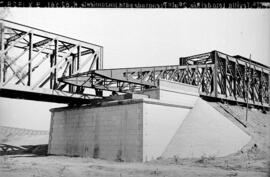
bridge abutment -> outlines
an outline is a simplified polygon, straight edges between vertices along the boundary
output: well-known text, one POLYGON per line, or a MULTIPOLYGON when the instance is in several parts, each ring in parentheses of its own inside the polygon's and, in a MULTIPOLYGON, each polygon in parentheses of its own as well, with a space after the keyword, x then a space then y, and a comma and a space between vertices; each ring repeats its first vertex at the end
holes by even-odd
POLYGON ((250 137, 223 116, 215 112, 214 116, 206 111, 209 105, 198 96, 198 88, 189 85, 166 81, 161 80, 159 88, 135 94, 129 99, 109 101, 94 105, 90 105, 73 108, 56 108, 51 110, 52 114, 51 122, 49 146, 49 154, 100 158, 109 160, 126 161, 132 162, 137 161, 146 161, 162 157, 172 157, 176 155, 183 157, 199 157, 204 154, 217 153, 217 155, 224 155, 232 153, 238 150, 248 142, 250 137), (234 143, 233 149, 226 146, 231 143, 234 143), (225 146, 226 152, 218 153, 225 146), (234 131, 233 137, 229 135, 230 131, 234 131), (221 123, 226 127, 221 129, 221 123), (197 147, 192 150, 192 146, 197 147), (202 108, 202 114, 199 113, 202 108), (218 143, 212 143, 218 140, 218 143), (207 151, 208 148, 212 151, 207 151))

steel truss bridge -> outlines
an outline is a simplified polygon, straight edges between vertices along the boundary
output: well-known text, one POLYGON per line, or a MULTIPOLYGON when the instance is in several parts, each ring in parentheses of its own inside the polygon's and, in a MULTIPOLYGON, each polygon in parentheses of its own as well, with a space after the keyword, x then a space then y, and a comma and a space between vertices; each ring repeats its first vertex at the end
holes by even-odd
POLYGON ((23 25, 7 21, 2 21, 1 28, 1 37, 0 96, 5 97, 73 104, 78 104, 91 103, 91 101, 105 97, 103 91, 109 91, 113 94, 130 93, 159 87, 159 79, 162 79, 194 85, 198 86, 200 95, 209 99, 224 100, 235 103, 243 104, 247 104, 263 108, 270 108, 269 92, 270 84, 270 67, 240 56, 231 56, 218 51, 212 51, 207 53, 186 57, 179 58, 179 65, 157 66, 129 68, 107 69, 103 69, 102 47, 97 45, 77 40, 41 30, 23 25))
POLYGON ((70 76, 74 74, 95 69, 103 69, 102 49, 103 50, 102 46, 97 45, 49 32, 20 24, 4 20, 0 20, 0 25, 0 58, 0 96, 4 97, 15 98, 62 103, 71 103, 73 102, 88 103, 90 99, 96 97, 95 95, 78 93, 72 85, 58 82, 58 78, 66 76, 70 76))

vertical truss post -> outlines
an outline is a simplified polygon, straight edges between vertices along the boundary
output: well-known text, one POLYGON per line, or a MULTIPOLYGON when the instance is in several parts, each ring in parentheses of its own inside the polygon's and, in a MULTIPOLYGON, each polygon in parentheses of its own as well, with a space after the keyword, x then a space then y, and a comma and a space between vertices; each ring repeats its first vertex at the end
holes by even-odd
MULTIPOLYGON (((56 38, 54 41, 55 48, 54 51, 54 65, 57 65, 58 49, 58 41, 56 38)), ((57 81, 57 76, 58 78, 57 71, 58 73, 57 68, 57 66, 54 70, 53 81, 53 89, 56 89, 58 84, 57 81)))
POLYGON ((204 93, 205 91, 205 83, 204 74, 205 70, 208 70, 206 68, 208 67, 204 68, 201 68, 201 92, 204 93))
MULTIPOLYGON (((53 51, 54 50, 52 54, 50 56, 50 66, 51 68, 55 66, 56 65, 57 65, 58 48, 58 41, 56 38, 54 41, 54 47, 53 51)), ((50 89, 55 89, 57 86, 57 67, 55 67, 55 69, 51 72, 50 79, 50 89)))
POLYGON ((100 47, 99 52, 99 57, 98 57, 100 61, 98 62, 100 63, 99 68, 96 69, 103 69, 103 47, 100 47))
POLYGON ((261 68, 260 80, 259 89, 259 100, 263 106, 263 92, 262 94, 263 90, 263 68, 261 68))
POLYGON ((248 97, 247 82, 248 77, 247 74, 247 65, 245 62, 244 69, 244 79, 243 83, 244 95, 245 102, 247 102, 248 97))
POLYGON ((96 61, 96 70, 100 69, 100 66, 99 68, 100 64, 100 60, 99 56, 97 56, 96 61))
MULTIPOLYGON (((77 50, 76 62, 75 65, 76 65, 74 69, 74 73, 75 72, 79 71, 80 67, 81 53, 81 45, 78 45, 77 50)), ((74 86, 74 90, 76 90, 76 92, 81 88, 77 86, 78 87, 74 86)))
POLYGON ((77 64, 76 70, 77 72, 80 68, 80 64, 81 56, 81 47, 80 44, 77 48, 77 61, 76 66, 77 64))
MULTIPOLYGON (((3 57, 7 55, 5 54, 6 55, 2 55, 2 82, 5 83, 6 79, 6 73, 8 68, 5 64, 5 57, 3 57)), ((0 48, 4 50, 1 51, 3 51, 8 47, 8 43, 6 41, 6 43, 4 42, 5 34, 5 28, 3 23, 1 24, 3 25, 1 31, 1 36, 4 36, 2 37, 4 38, 1 37, 1 41, 3 41, 3 47, 0 48)), ((1 60, 0 58, 0 62, 1 64, 1 60)), ((1 65, 0 67, 1 69, 1 65)), ((1 44, 2 46, 2 43, 1 44)), ((1 75, 1 72, 0 74, 1 75)), ((0 77, 1 79, 1 76, 0 77)))
MULTIPOLYGON (((72 57, 72 61, 71 66, 72 64, 72 71, 71 69, 72 74, 77 71, 77 65, 76 67, 77 63, 76 58, 79 59, 75 56, 77 55, 73 55, 72 57)), ((75 91, 76 90, 76 86, 72 86, 72 91, 75 91)))
POLYGON ((236 76, 236 69, 237 65, 236 67, 236 62, 233 62, 233 94, 235 99, 237 99, 237 88, 236 83, 237 85, 236 81, 237 77, 236 76))
MULTIPOLYGON (((50 89, 54 88, 53 87, 53 74, 54 76, 53 71, 51 71, 50 76, 50 89)), ((54 57, 52 53, 50 56, 50 68, 52 68, 54 64, 54 57)))
POLYGON ((252 70, 250 65, 249 64, 250 70, 250 77, 251 81, 252 82, 248 83, 254 85, 251 87, 252 95, 251 94, 252 98, 254 104, 255 102, 255 89, 256 81, 255 83, 256 79, 254 78, 256 70, 255 69, 255 65, 253 65, 253 69, 252 70))
POLYGON ((213 71, 212 70, 213 74, 212 72, 213 76, 213 89, 214 93, 211 94, 215 97, 217 97, 217 79, 218 75, 217 68, 218 70, 217 66, 218 68, 218 63, 217 59, 218 61, 218 56, 217 51, 212 51, 211 54, 212 60, 214 64, 213 71))
MULTIPOLYGON (((28 60, 30 61, 32 57, 33 43, 33 39, 32 41, 33 35, 33 33, 29 33, 29 51, 28 60)), ((29 62, 28 67, 28 80, 27 85, 29 86, 31 85, 31 81, 32 67, 31 62, 29 62)))
POLYGON ((153 70, 154 78, 153 77, 154 81, 155 86, 158 86, 156 82, 156 71, 154 66, 153 70))
POLYGON ((249 69, 246 62, 245 64, 246 70, 245 69, 246 74, 249 74, 247 75, 246 76, 247 81, 246 84, 247 95, 246 104, 246 124, 247 126, 248 118, 248 111, 249 103, 248 105, 249 101, 249 88, 251 73, 251 69, 250 71, 251 67, 250 66, 251 54, 250 57, 248 61, 249 63, 249 69), (247 71, 248 68, 248 73, 247 71))
POLYGON ((95 92, 97 96, 103 97, 103 91, 99 89, 95 89, 95 92))
MULTIPOLYGON (((0 23, 0 49, 1 55, 4 50, 4 24, 2 23, 0 23)), ((4 58, 5 57, 1 56, 0 61, 0 84, 1 86, 3 82, 3 78, 4 64, 4 58)))
POLYGON ((266 93, 268 93, 268 103, 270 106, 270 70, 268 73, 268 87, 266 93))
MULTIPOLYGON (((224 91, 226 98, 228 96, 227 93, 227 71, 229 66, 227 65, 229 64, 228 60, 228 56, 227 55, 225 59, 224 74, 224 78, 223 76, 224 82, 224 91)), ((229 81, 228 84, 230 84, 229 81)))
MULTIPOLYGON (((69 76, 71 76, 73 72, 74 59, 74 55, 71 56, 72 58, 70 62, 69 69, 69 76)), ((73 86, 69 84, 69 92, 73 92, 73 86)))
POLYGON ((179 65, 181 66, 186 65, 186 59, 182 57, 180 57, 179 60, 179 65))

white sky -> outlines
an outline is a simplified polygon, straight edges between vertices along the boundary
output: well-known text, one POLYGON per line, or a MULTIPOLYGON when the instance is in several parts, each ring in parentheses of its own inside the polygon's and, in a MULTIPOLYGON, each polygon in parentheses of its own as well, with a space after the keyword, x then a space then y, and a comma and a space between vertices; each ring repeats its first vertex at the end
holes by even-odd
MULTIPOLYGON (((270 9, 194 9, 79 9, 55 9, 37 8, 33 9, 27 8, 12 8, 7 20, 13 21, 71 37, 104 46, 104 68, 126 67, 179 64, 177 58, 216 50, 232 55, 238 54, 248 58, 250 54, 254 60, 270 66, 270 9)), ((48 129, 50 122, 50 115, 49 108, 56 107, 61 105, 42 102, 38 102, 0 98, 0 125, 13 126, 25 128, 40 129, 48 129)))

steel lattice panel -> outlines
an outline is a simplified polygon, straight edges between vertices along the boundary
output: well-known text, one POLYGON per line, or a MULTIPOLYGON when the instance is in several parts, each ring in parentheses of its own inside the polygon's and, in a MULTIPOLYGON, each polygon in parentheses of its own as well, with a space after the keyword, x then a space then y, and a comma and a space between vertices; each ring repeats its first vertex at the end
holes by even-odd
MULTIPOLYGON (((4 97, 17 97, 13 95, 23 96, 27 92, 34 93, 38 96, 43 94, 50 96, 55 96, 50 100, 46 100, 46 96, 44 96, 44 101, 51 101, 56 102, 58 101, 57 97, 60 96, 61 102, 70 102, 70 97, 77 101, 92 98, 92 96, 88 94, 75 94, 75 88, 71 85, 58 82, 58 78, 93 69, 102 69, 103 65, 102 54, 102 48, 101 46, 78 40, 61 35, 16 23, 4 20, 0 20, 0 26, 1 30, 0 37, 1 60, 0 65, 0 95, 4 97), (66 97, 68 101, 64 101, 66 97)), ((28 96, 24 99, 33 99, 28 96)))

